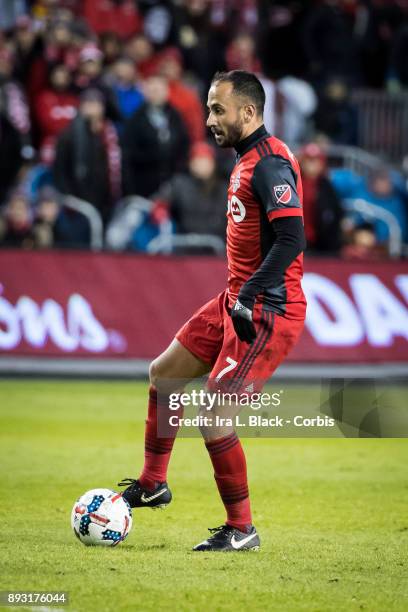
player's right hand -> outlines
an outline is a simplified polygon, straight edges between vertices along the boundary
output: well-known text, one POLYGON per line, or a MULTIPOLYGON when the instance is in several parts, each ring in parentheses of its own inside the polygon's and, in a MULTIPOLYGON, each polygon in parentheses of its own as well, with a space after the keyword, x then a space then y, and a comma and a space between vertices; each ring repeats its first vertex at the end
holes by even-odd
POLYGON ((256 330, 252 318, 252 310, 243 305, 238 299, 231 310, 231 316, 235 331, 240 340, 249 344, 252 344, 256 337, 256 330))

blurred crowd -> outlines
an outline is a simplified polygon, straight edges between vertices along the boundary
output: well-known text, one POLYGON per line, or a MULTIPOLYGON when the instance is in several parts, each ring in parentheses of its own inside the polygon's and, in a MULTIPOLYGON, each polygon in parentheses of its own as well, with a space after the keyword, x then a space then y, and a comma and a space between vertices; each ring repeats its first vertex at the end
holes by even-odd
POLYGON ((311 0, 307 1, 231 0, 0 0, 0 246, 32 249, 57 247, 90 248, 93 228, 88 212, 90 204, 102 221, 104 243, 108 248, 155 252, 152 245, 170 245, 172 236, 205 235, 224 241, 227 181, 235 159, 232 151, 215 150, 205 126, 205 104, 209 84, 216 70, 245 69, 258 73, 266 92, 265 123, 268 130, 288 143, 297 153, 303 170, 305 223, 309 251, 316 253, 339 253, 347 259, 386 259, 393 221, 402 243, 408 243, 408 197, 404 176, 384 165, 364 176, 340 167, 329 167, 327 144, 355 145, 358 123, 350 92, 361 86, 394 92, 408 90, 408 0, 311 0), (377 215, 368 215, 349 203, 361 200, 370 204, 377 215))

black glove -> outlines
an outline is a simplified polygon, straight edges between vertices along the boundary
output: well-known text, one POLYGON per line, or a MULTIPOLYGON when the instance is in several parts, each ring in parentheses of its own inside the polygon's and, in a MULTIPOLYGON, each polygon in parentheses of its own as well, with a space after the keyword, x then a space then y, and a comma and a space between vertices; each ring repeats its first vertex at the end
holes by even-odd
POLYGON ((240 340, 250 344, 255 340, 257 333, 252 318, 252 309, 242 304, 238 298, 231 311, 231 316, 235 331, 240 340))

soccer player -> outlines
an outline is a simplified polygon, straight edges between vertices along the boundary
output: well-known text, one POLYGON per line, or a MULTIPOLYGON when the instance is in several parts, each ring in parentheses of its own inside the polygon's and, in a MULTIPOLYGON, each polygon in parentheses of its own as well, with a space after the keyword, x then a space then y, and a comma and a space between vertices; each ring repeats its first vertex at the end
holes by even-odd
MULTIPOLYGON (((302 186, 298 162, 285 144, 267 133, 263 124, 264 90, 256 76, 245 71, 236 70, 215 75, 208 93, 208 124, 219 147, 235 147, 237 161, 232 171, 228 190, 227 231, 228 281, 226 290, 203 306, 185 323, 167 349, 151 363, 149 401, 145 437, 145 463, 139 479, 125 479, 120 485, 129 485, 122 495, 132 507, 162 507, 170 503, 172 496, 167 483, 167 470, 175 436, 159 437, 157 427, 159 410, 168 408, 161 392, 169 393, 176 390, 182 379, 186 381, 209 373, 209 380, 226 380, 231 384, 240 380, 266 381, 286 356, 297 340, 303 327, 306 305, 301 286, 303 255, 305 244, 302 210, 302 186)), ((209 531, 213 534, 195 547, 194 551, 224 551, 259 550, 260 540, 252 521, 249 498, 245 454, 235 431, 213 427, 201 429, 214 470, 215 479, 227 516, 225 524, 209 531)))

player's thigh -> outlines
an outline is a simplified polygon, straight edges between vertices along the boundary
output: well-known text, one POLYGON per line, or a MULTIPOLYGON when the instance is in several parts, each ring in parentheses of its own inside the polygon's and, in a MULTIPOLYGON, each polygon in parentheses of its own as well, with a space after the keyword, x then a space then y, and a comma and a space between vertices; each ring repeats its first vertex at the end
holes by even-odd
POLYGON ((211 366, 198 358, 186 348, 175 338, 164 352, 155 359, 150 365, 149 374, 150 381, 158 390, 171 392, 181 388, 190 380, 202 376, 210 371, 211 366))
POLYGON ((224 307, 226 295, 224 291, 197 310, 193 315, 181 328, 177 333, 175 337, 184 347, 198 359, 203 362, 210 365, 209 372, 214 364, 222 347, 224 339, 224 307))
POLYGON ((200 377, 209 372, 218 355, 223 339, 223 314, 222 305, 225 298, 224 294, 221 294, 205 304, 193 314, 177 333, 175 338, 167 349, 157 358, 152 363, 150 369, 150 382, 160 390, 172 392, 183 388, 186 383, 192 379, 200 377))

